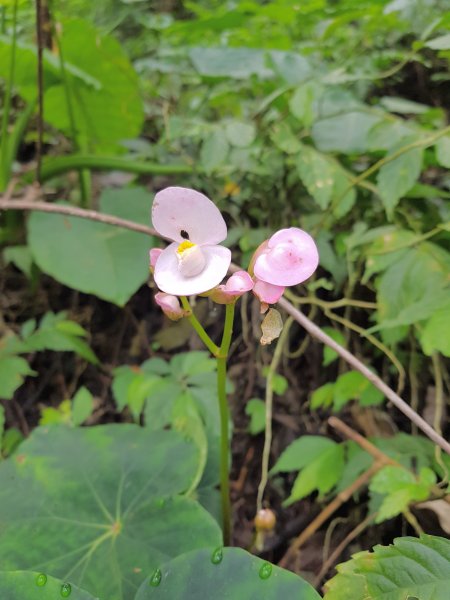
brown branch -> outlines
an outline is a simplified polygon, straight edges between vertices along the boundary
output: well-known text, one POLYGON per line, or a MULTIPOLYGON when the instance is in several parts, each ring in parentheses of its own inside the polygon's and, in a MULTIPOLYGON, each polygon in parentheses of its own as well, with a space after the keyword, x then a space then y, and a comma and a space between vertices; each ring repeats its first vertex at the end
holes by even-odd
POLYGON ((378 389, 406 416, 434 442, 446 452, 450 455, 450 443, 447 441, 415 411, 393 390, 377 375, 349 351, 340 345, 329 336, 284 298, 281 298, 278 304, 300 324, 307 330, 310 335, 331 348, 353 368, 358 371, 363 375, 378 389))
POLYGON ((331 517, 344 503, 348 501, 355 492, 361 487, 367 484, 374 475, 382 468, 386 465, 386 462, 381 460, 373 463, 371 467, 364 472, 350 485, 338 494, 300 534, 292 543, 278 564, 281 567, 286 568, 289 561, 301 547, 319 528, 323 523, 331 517))
MULTIPOLYGON (((313 337, 331 348, 353 368, 362 374, 379 390, 404 414, 434 442, 450 455, 450 443, 440 435, 415 411, 397 394, 363 363, 350 352, 339 344, 324 332, 285 298, 281 298, 278 304, 313 337)), ((35 210, 45 212, 60 214, 102 222, 108 224, 125 228, 149 235, 161 237, 154 229, 137 223, 91 210, 86 210, 71 206, 58 205, 44 202, 21 200, 10 200, 0 197, 0 210, 5 209, 27 211, 35 210)), ((230 270, 234 272, 242 268, 232 263, 230 270)))
POLYGON ((340 420, 339 418, 333 416, 328 419, 329 425, 341 433, 347 438, 352 440, 356 443, 376 460, 384 462, 386 464, 392 464, 400 467, 399 463, 393 460, 363 436, 340 420))

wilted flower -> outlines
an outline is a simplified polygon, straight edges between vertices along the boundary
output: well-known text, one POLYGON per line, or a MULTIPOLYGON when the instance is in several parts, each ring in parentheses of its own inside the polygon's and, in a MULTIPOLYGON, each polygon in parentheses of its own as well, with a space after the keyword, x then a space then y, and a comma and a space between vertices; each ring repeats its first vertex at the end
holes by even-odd
POLYGON ((158 287, 164 292, 178 296, 200 294, 212 289, 220 283, 226 274, 231 261, 231 250, 217 244, 226 238, 227 230, 225 222, 220 212, 211 200, 195 190, 178 187, 169 187, 156 194, 152 210, 152 219, 154 227, 160 235, 174 241, 157 258, 154 268, 154 278, 158 287))

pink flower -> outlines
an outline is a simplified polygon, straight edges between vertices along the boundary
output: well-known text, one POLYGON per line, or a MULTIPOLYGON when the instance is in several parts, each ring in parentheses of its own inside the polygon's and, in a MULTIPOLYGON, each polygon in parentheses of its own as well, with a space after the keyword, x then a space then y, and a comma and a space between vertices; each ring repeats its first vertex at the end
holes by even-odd
POLYGON ((233 302, 245 293, 253 289, 254 283, 250 275, 245 271, 238 271, 231 276, 227 281, 225 285, 220 285, 213 290, 209 295, 214 302, 221 304, 228 304, 233 302))
POLYGON ((155 296, 155 301, 169 319, 176 321, 186 316, 186 313, 182 307, 181 307, 179 299, 175 296, 167 294, 163 292, 158 292, 155 296))
POLYGON ((291 286, 299 284, 309 278, 317 268, 319 260, 318 250, 312 237, 301 229, 293 227, 287 229, 283 229, 277 232, 257 250, 254 258, 253 271, 257 279, 276 286, 291 286))
POLYGON ((162 249, 158 248, 153 248, 149 250, 150 270, 153 274, 156 263, 156 262, 162 252, 162 249))
POLYGON ((203 293, 217 286, 225 277, 231 261, 231 250, 217 244, 226 238, 227 228, 224 219, 214 203, 202 194, 194 190, 178 187, 169 187, 157 193, 154 200, 152 211, 153 226, 160 235, 174 241, 159 256, 154 268, 154 278, 157 285, 164 293, 176 295, 191 295, 203 293))
POLYGON ((277 286, 257 279, 253 288, 253 292, 263 304, 272 304, 276 303, 280 299, 284 292, 285 288, 284 286, 277 286))

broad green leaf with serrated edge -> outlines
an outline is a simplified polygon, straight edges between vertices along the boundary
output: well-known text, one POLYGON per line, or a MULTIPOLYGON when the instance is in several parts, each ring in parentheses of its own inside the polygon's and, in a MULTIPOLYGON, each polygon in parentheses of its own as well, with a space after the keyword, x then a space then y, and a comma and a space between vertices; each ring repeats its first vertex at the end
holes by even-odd
POLYGON ((5 600, 54 600, 58 598, 70 597, 70 600, 99 600, 94 596, 72 584, 70 581, 56 579, 42 572, 20 571, 4 572, 0 571, 0 597, 5 600))
POLYGON ((287 506, 317 490, 320 496, 324 495, 332 489, 340 479, 344 466, 344 450, 343 445, 333 444, 333 446, 323 452, 313 460, 308 462, 307 466, 300 471, 295 481, 290 496, 282 505, 287 506))
POLYGON ((0 358, 0 398, 8 400, 12 398, 17 388, 21 386, 24 380, 24 376, 31 375, 36 375, 37 373, 30 368, 28 363, 24 358, 16 356, 5 356, 0 358))
POLYGON ((450 357, 450 305, 440 310, 436 311, 426 322, 420 332, 420 341, 425 354, 430 355, 436 351, 440 352, 445 356, 450 357))
POLYGON ((300 577, 265 561, 239 548, 215 548, 211 547, 190 552, 160 566, 158 573, 148 573, 149 577, 143 583, 136 596, 136 600, 198 600, 202 598, 214 598, 214 600, 277 600, 284 598, 291 600, 320 600, 320 597, 313 587, 300 577))
POLYGON ((423 600, 447 600, 450 583, 450 540, 436 536, 422 535, 420 539, 409 537, 397 538, 391 546, 375 546, 373 552, 362 552, 355 554, 351 560, 338 566, 338 574, 326 583, 324 600, 395 600, 405 600, 411 596, 423 600))
POLYGON ((321 386, 314 391, 311 395, 311 409, 316 409, 320 407, 329 407, 333 403, 334 393, 334 383, 328 383, 321 386))
POLYGON ((301 469, 336 445, 332 440, 322 436, 316 436, 304 435, 293 442, 285 449, 271 470, 271 474, 293 471, 301 469))
POLYGON ((311 134, 316 147, 323 152, 360 153, 366 151, 369 131, 374 126, 381 121, 380 117, 363 112, 354 111, 323 119, 314 123, 311 130, 311 134))
POLYGON ((168 560, 192 549, 221 543, 221 533, 214 519, 195 502, 180 495, 190 488, 198 468, 198 451, 176 432, 165 431, 155 432, 133 425, 120 424, 88 428, 40 427, 21 445, 19 453, 0 464, 0 511, 2 523, 0 530, 0 565, 7 570, 32 568, 59 577, 70 576, 73 583, 108 600, 132 600, 139 586, 147 574, 168 560))
MULTIPOLYGON (((423 149, 419 148, 414 148, 407 151, 383 165, 378 172, 377 183, 384 207, 389 217, 391 217, 398 202, 412 187, 417 180, 421 172, 423 156, 423 149)), ((401 145, 403 148, 408 142, 404 140, 401 145)), ((400 149, 395 148, 392 153, 400 149)))
MULTIPOLYGON (((148 250, 153 240, 144 234, 97 222, 60 215, 33 212, 28 223, 28 239, 33 256, 39 267, 59 281, 75 289, 92 294, 120 305, 124 305, 132 295, 148 278, 148 250)), ((152 197, 145 190, 138 188, 110 190, 104 191, 100 199, 100 211, 143 224, 148 224, 152 197)))

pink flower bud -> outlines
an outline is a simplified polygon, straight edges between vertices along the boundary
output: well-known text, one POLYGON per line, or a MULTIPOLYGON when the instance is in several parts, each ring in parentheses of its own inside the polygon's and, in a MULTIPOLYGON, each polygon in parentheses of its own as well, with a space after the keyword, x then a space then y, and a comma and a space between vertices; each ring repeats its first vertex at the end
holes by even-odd
POLYGON ((153 248, 149 250, 150 270, 153 273, 156 263, 156 262, 163 250, 159 248, 153 248))
POLYGON ((186 316, 186 312, 181 306, 179 299, 175 296, 167 294, 163 292, 158 292, 155 296, 155 301, 169 319, 176 321, 186 316))
POLYGON ((220 285, 213 290, 209 295, 214 302, 221 304, 230 304, 245 293, 253 289, 254 283, 250 275, 245 271, 238 271, 228 279, 225 285, 220 285))

